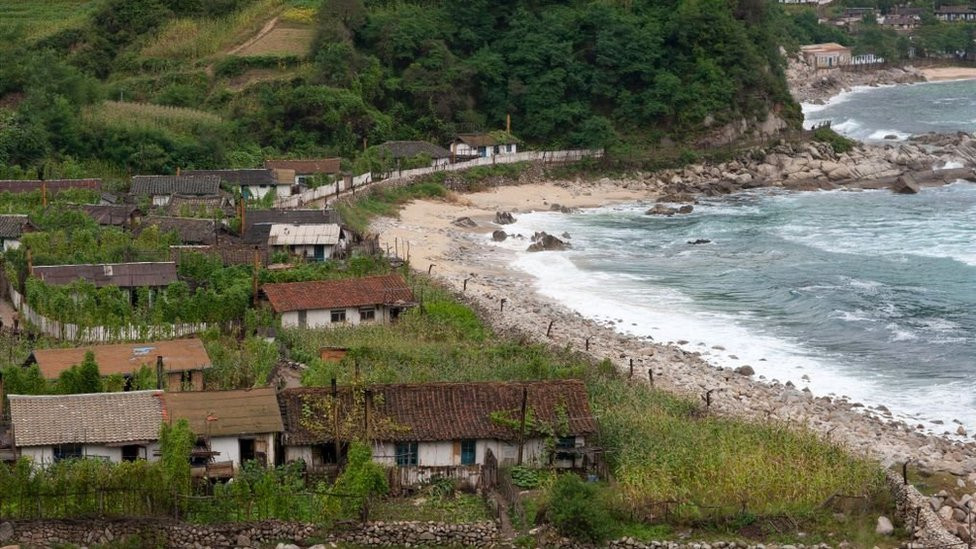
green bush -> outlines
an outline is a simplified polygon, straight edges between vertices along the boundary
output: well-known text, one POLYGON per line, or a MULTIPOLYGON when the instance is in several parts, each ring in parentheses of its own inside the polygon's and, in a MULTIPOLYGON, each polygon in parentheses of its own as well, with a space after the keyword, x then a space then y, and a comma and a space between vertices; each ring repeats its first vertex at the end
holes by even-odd
POLYGON ((828 126, 823 126, 816 129, 813 134, 813 140, 829 144, 837 154, 842 154, 851 151, 855 147, 856 142, 841 135, 828 126))
POLYGON ((559 475, 550 490, 549 497, 548 520, 561 534, 584 541, 598 543, 607 539, 613 531, 614 522, 599 496, 597 488, 594 484, 587 483, 574 474, 568 473, 559 475))

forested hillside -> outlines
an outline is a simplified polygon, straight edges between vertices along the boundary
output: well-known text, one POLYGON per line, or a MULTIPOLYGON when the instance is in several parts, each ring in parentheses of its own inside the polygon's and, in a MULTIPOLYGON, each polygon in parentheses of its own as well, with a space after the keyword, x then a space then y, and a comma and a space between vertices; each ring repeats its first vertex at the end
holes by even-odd
POLYGON ((772 111, 795 123, 800 117, 783 80, 779 49, 786 33, 779 7, 762 0, 605 0, 541 1, 185 0, 59 0, 59 9, 49 14, 42 4, 17 0, 0 0, 0 7, 19 9, 19 17, 0 24, 0 176, 17 176, 41 166, 53 175, 170 172, 180 167, 256 166, 266 156, 336 154, 353 160, 366 146, 390 139, 426 139, 443 144, 458 132, 501 129, 510 113, 515 134, 530 146, 650 146, 665 137, 682 144, 733 119, 762 120, 772 111), (279 41, 255 47, 245 42, 273 17, 284 30, 279 41), (143 103, 180 107, 184 110, 159 110, 143 103))

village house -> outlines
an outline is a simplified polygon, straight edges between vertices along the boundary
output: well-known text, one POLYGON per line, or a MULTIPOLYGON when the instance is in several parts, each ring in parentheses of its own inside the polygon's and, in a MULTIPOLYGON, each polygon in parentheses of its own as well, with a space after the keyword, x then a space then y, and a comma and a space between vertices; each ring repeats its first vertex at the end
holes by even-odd
POLYGON ((241 390, 173 393, 168 391, 164 396, 166 419, 171 422, 183 419, 188 422, 191 430, 202 442, 203 453, 216 464, 225 464, 231 473, 239 471, 242 463, 253 460, 264 466, 274 465, 276 461, 275 446, 277 438, 283 430, 283 426, 278 402, 274 388, 266 387, 241 390))
POLYGON ((915 30, 920 24, 920 17, 908 15, 899 15, 889 14, 879 19, 879 24, 883 27, 888 28, 900 33, 907 33, 915 30))
POLYGON ((944 5, 937 8, 934 13, 935 17, 939 20, 945 22, 976 21, 976 9, 968 5, 944 5))
POLYGON ((78 208, 85 213, 101 226, 112 226, 130 229, 136 225, 141 217, 141 213, 136 205, 132 204, 92 204, 88 205, 82 205, 78 208))
POLYGON ((317 328, 338 325, 357 325, 361 323, 388 323, 396 320, 402 311, 415 305, 413 292, 400 274, 384 275, 349 279, 269 284, 265 284, 262 289, 273 310, 281 316, 282 328, 317 328))
POLYGON ((183 173, 188 175, 205 176, 215 176, 232 187, 239 188, 241 196, 247 199, 262 199, 273 189, 277 198, 286 197, 292 195, 292 187, 291 182, 283 182, 277 181, 272 170, 268 169, 223 169, 221 170, 188 170, 183 173))
POLYGON ((471 134, 461 134, 450 144, 451 152, 455 159, 483 158, 516 153, 519 140, 507 132, 500 131, 491 133, 471 134))
POLYGON ((272 225, 291 225, 295 226, 318 225, 341 225, 341 221, 336 211, 319 209, 297 209, 293 210, 277 209, 267 210, 249 210, 245 212, 244 225, 242 230, 243 242, 251 246, 259 246, 267 249, 270 239, 272 225))
POLYGON ((167 206, 174 195, 195 196, 215 196, 220 194, 220 178, 213 175, 176 175, 172 176, 164 175, 143 175, 133 176, 129 194, 136 197, 150 197, 153 206, 167 206))
POLYGON ((31 275, 50 285, 67 285, 79 280, 85 280, 99 288, 109 286, 119 287, 128 295, 130 303, 137 305, 139 288, 148 288, 150 303, 157 292, 178 281, 176 264, 172 262, 138 262, 140 263, 94 264, 37 266, 31 267, 31 275))
POLYGON ((0 251, 5 252, 12 249, 16 249, 20 247, 22 235, 26 232, 30 232, 33 228, 28 216, 24 215, 9 214, 7 215, 0 215, 0 251))
POLYGON ((245 265, 252 266, 256 264, 265 268, 271 261, 266 247, 257 247, 241 243, 235 243, 222 240, 219 245, 182 245, 170 246, 170 258, 179 265, 182 261, 184 254, 203 254, 220 260, 224 266, 239 265, 245 265))
POLYGON ((42 191, 50 196, 54 195, 61 191, 69 189, 82 189, 87 190, 100 191, 102 183, 100 179, 65 179, 43 180, 0 180, 0 193, 5 192, 16 193, 42 191))
POLYGON ((35 349, 26 360, 24 367, 36 364, 43 378, 50 380, 58 379, 61 373, 75 365, 81 364, 86 353, 90 350, 93 354, 101 376, 120 375, 129 380, 144 367, 149 367, 156 372, 158 388, 174 392, 183 391, 202 391, 204 387, 204 371, 212 367, 211 360, 202 341, 195 338, 166 341, 97 345, 85 347, 57 349, 35 349))
POLYGON ((281 184, 296 185, 309 185, 316 176, 330 176, 335 177, 341 173, 341 158, 320 158, 318 159, 298 159, 294 160, 272 159, 266 160, 264 164, 265 168, 273 171, 275 179, 281 184))
POLYGON ((232 217, 237 213, 236 209, 229 196, 225 195, 200 196, 184 195, 177 194, 172 196, 167 207, 157 209, 158 214, 173 217, 204 217, 208 218, 223 217, 232 217))
POLYGON ((851 61, 851 49, 836 43, 825 43, 801 46, 801 52, 803 57, 807 64, 816 69, 829 69, 849 65, 851 61))
POLYGON ((271 253, 282 252, 309 260, 316 261, 323 261, 340 254, 345 248, 345 241, 342 228, 337 224, 277 224, 270 224, 267 244, 271 253))
POLYGON ((350 440, 366 438, 372 446, 374 461, 393 468, 392 478, 400 485, 412 485, 438 476, 456 479, 471 488, 479 486, 483 466, 493 458, 500 465, 528 464, 583 469, 594 466, 598 450, 592 447, 592 437, 597 433, 597 424, 590 410, 585 385, 577 379, 520 382, 424 383, 368 386, 364 388, 343 387, 286 389, 279 394, 285 422, 283 441, 286 462, 302 460, 311 470, 341 467, 350 440), (524 432, 520 432, 522 423, 522 409, 525 415, 524 432))
POLYGON ((423 141, 388 141, 376 147, 381 154, 386 156, 395 162, 398 169, 403 161, 420 157, 425 157, 430 159, 430 166, 434 167, 439 166, 446 165, 451 163, 451 152, 437 145, 423 141))
POLYGON ((155 216, 149 216, 141 220, 133 232, 138 235, 143 231, 151 227, 156 227, 161 234, 173 232, 177 233, 182 244, 203 245, 212 245, 217 243, 217 238, 220 227, 213 219, 155 216))
POLYGON ((154 390, 115 393, 31 396, 9 394, 10 410, 14 446, 21 457, 29 457, 38 467, 66 459, 93 458, 114 462, 157 459, 159 430, 163 420, 162 392, 154 390))

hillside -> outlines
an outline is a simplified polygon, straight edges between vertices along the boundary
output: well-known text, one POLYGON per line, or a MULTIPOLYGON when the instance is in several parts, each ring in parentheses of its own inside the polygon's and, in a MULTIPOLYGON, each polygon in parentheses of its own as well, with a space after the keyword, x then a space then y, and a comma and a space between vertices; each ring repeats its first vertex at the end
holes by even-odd
POLYGON ((665 137, 687 145, 729 123, 763 121, 771 111, 795 125, 801 116, 786 87, 779 50, 783 28, 779 6, 753 0, 658 0, 651 2, 484 2, 364 2, 360 0, 109 0, 61 2, 70 17, 56 18, 51 9, 13 0, 2 0, 13 4, 24 24, 0 24, 0 54, 16 61, 0 68, 0 166, 30 168, 44 162, 47 170, 84 169, 102 172, 172 172, 178 167, 254 166, 267 154, 337 154, 352 159, 367 145, 391 139, 426 139, 443 143, 458 132, 501 128, 510 114, 514 132, 530 146, 621 146, 643 149, 665 137), (216 115, 224 122, 173 131, 154 120, 139 121, 139 110, 130 109, 132 127, 89 115, 105 99, 192 108, 216 115))

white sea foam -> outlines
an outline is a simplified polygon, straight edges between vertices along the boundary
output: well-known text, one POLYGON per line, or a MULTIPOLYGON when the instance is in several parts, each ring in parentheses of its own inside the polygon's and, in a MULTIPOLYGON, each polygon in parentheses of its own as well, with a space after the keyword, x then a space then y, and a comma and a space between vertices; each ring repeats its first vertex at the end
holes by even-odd
MULTIPOLYGON (((612 210, 603 208, 572 216, 546 212, 522 215, 516 224, 506 227, 506 231, 530 235, 539 229, 554 234, 571 231, 574 250, 566 252, 525 253, 526 240, 511 240, 495 244, 518 251, 514 266, 536 278, 536 291, 568 306, 586 317, 599 321, 613 321, 615 329, 626 334, 642 337, 649 336, 660 343, 687 340, 686 350, 702 352, 705 358, 716 365, 734 367, 749 363, 760 376, 782 382, 791 381, 799 388, 808 387, 817 395, 847 395, 853 400, 873 405, 884 404, 902 418, 924 423, 937 432, 943 431, 930 420, 940 420, 949 425, 952 419, 961 419, 970 428, 976 425, 976 403, 961 403, 957 395, 971 395, 971 383, 950 381, 927 384, 913 391, 892 391, 887 376, 850 364, 852 357, 826 356, 807 347, 802 340, 787 339, 762 328, 763 321, 745 314, 717 312, 703 308, 682 292, 654 284, 639 274, 583 269, 579 266, 591 260, 594 250, 587 248, 614 231, 603 226, 582 225, 577 221, 584 216, 607 215, 612 210), (717 345, 727 349, 721 352, 711 349, 717 345)), ((843 322, 883 322, 891 341, 909 341, 921 337, 913 329, 891 320, 897 312, 893 303, 879 303, 877 310, 834 311, 833 316, 843 322)), ((878 281, 850 278, 844 284, 854 292, 873 292, 882 290, 878 281)), ((953 334, 953 323, 934 321, 932 325, 919 328, 953 334)), ((634 215, 647 205, 635 205, 630 207, 615 207, 619 215, 634 215)), ((820 285, 797 288, 802 291, 817 291, 820 285)), ((725 208, 707 208, 703 211, 710 214, 725 208)), ((837 291, 843 288, 822 286, 822 290, 837 291)))
POLYGON ((867 141, 903 141, 913 136, 911 133, 890 129, 883 129, 881 130, 877 130, 867 135, 864 139, 867 141), (890 136, 894 136, 894 139, 890 139, 890 136))

